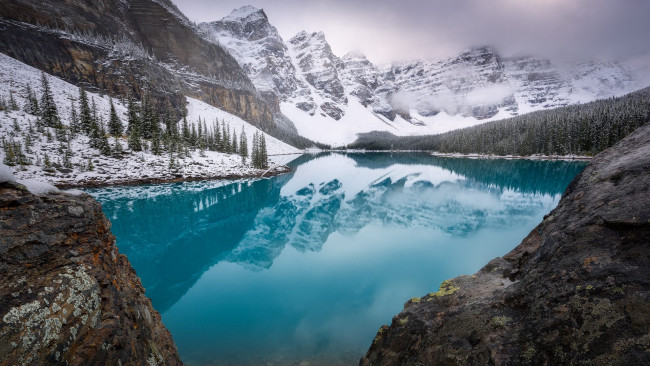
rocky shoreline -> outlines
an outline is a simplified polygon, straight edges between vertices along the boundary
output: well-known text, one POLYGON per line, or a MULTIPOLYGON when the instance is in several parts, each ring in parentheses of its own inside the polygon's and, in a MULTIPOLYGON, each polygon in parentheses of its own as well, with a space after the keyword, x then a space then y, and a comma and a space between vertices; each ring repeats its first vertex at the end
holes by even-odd
POLYGON ((190 176, 186 177, 182 176, 165 177, 159 178, 154 177, 148 178, 116 180, 108 181, 101 179, 96 179, 82 180, 76 183, 62 183, 54 184, 57 188, 62 189, 87 188, 95 188, 115 186, 125 186, 153 184, 174 183, 202 181, 217 180, 231 180, 261 178, 266 178, 288 173, 292 171, 290 167, 282 165, 267 171, 260 171, 253 173, 234 174, 207 176, 190 176))
POLYGON ((494 259, 475 275, 459 277, 442 282, 438 291, 408 301, 403 311, 394 317, 391 325, 381 327, 360 365, 524 365, 528 364, 563 365, 583 364, 596 365, 638 365, 650 363, 650 125, 645 125, 613 147, 597 155, 582 173, 578 175, 567 189, 558 206, 512 251, 503 257, 494 259))
POLYGON ((159 313, 153 308, 136 273, 125 256, 120 254, 110 231, 111 222, 102 214, 101 205, 89 195, 47 194, 38 196, 30 193, 20 184, 5 182, 0 184, 0 365, 100 365, 182 365, 171 335, 162 323, 159 313))

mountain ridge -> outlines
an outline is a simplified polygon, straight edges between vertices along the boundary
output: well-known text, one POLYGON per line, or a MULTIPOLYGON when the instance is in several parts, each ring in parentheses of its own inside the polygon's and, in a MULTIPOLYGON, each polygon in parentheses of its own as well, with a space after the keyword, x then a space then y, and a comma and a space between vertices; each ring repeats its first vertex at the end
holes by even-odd
POLYGON ((636 84, 630 69, 620 63, 608 62, 590 62, 561 68, 548 59, 531 56, 504 57, 491 46, 472 47, 453 57, 441 60, 422 59, 388 65, 374 65, 359 51, 340 57, 334 54, 323 32, 301 32, 284 40, 262 9, 248 6, 232 11, 265 15, 254 18, 255 22, 231 14, 219 21, 199 25, 218 42, 224 38, 223 46, 239 61, 251 66, 244 68, 259 89, 265 88, 260 79, 293 82, 294 89, 267 88, 266 92, 276 94, 281 103, 281 110, 295 125, 303 136, 336 146, 352 142, 323 136, 322 129, 315 131, 309 129, 310 125, 327 123, 329 129, 337 127, 333 120, 352 125, 352 120, 364 119, 374 126, 342 126, 355 132, 387 131, 403 135, 412 135, 438 133, 533 111, 591 101, 598 98, 621 95, 641 87, 636 84), (255 44, 242 35, 231 32, 221 25, 226 20, 231 23, 240 21, 254 32, 255 26, 272 29, 264 35, 279 47, 273 49, 286 66, 281 70, 267 68, 264 57, 239 58, 241 54, 263 54, 268 51, 257 38, 255 44), (343 118, 350 110, 360 110, 353 106, 359 102, 367 111, 355 114, 353 118, 343 118), (329 123, 321 117, 333 119, 329 123))

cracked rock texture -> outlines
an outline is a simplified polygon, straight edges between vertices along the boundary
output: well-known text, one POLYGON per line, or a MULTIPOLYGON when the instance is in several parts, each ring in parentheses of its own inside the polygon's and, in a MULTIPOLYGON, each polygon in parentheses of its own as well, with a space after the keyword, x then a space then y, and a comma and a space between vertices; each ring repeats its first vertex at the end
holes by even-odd
POLYGON ((645 125, 613 147, 596 156, 589 165, 570 185, 556 208, 512 251, 503 257, 494 259, 475 275, 459 277, 442 282, 439 291, 407 301, 403 311, 393 318, 392 324, 380 329, 361 365, 644 365, 650 364, 650 125, 645 125))
POLYGON ((119 254, 114 237, 110 232, 110 223, 103 214, 100 205, 88 195, 74 196, 61 194, 40 196, 33 195, 17 184, 0 183, 0 365, 33 365, 56 364, 81 365, 181 365, 173 340, 146 296, 140 280, 124 255, 119 254))

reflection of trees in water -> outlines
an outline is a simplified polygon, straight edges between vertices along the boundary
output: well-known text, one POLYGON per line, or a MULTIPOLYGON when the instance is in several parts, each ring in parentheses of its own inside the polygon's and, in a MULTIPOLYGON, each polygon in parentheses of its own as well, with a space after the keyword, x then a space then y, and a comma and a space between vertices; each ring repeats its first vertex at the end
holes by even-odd
MULTIPOLYGON (((540 208, 530 206, 531 202, 509 202, 509 212, 491 211, 479 208, 469 208, 456 201, 443 199, 448 192, 471 191, 498 197, 506 189, 529 194, 559 194, 585 165, 562 161, 490 160, 439 158, 424 154, 373 154, 347 154, 360 167, 375 169, 387 168, 394 164, 413 165, 437 165, 468 179, 433 186, 430 182, 420 181, 406 188, 406 178, 395 181, 387 179, 366 188, 354 197, 345 197, 341 185, 333 173, 332 180, 318 186, 310 185, 289 196, 280 196, 280 189, 293 177, 293 173, 269 179, 216 185, 209 182, 105 189, 96 191, 107 215, 113 222, 113 229, 121 251, 126 254, 142 279, 144 285, 158 310, 164 312, 180 299, 205 271, 221 260, 232 261, 255 269, 268 268, 288 244, 300 251, 320 251, 330 234, 337 231, 352 235, 369 224, 396 225, 405 227, 422 226, 439 229, 454 235, 467 235, 486 225, 504 225, 515 217, 528 217, 540 208)), ((313 159, 326 159, 330 153, 313 156, 306 155, 291 163, 294 168, 313 159)))
POLYGON ((99 197, 106 215, 114 222, 112 230, 118 239, 119 250, 127 256, 141 278, 145 287, 157 310, 164 312, 186 293, 204 272, 235 248, 243 236, 248 231, 261 208, 277 202, 281 186, 289 179, 291 174, 272 179, 264 179, 251 182, 237 182, 218 187, 201 190, 201 185, 191 184, 199 189, 188 189, 184 184, 153 186, 149 189, 163 191, 151 198, 146 198, 147 194, 143 192, 143 198, 132 198, 132 194, 120 199, 120 190, 139 189, 147 190, 147 187, 107 189, 112 193, 99 197))
POLYGON ((383 169, 395 164, 412 165, 435 165, 475 181, 502 189, 509 189, 524 193, 545 194, 553 195, 562 193, 577 174, 583 170, 586 165, 585 162, 514 159, 481 159, 436 157, 425 153, 394 154, 386 153, 354 153, 346 155, 355 161, 358 166, 373 169, 383 169))
POLYGON ((508 189, 524 193, 556 195, 563 193, 566 188, 576 175, 582 171, 587 164, 583 162, 526 160, 516 159, 512 160, 500 159, 467 159, 432 157, 434 164, 475 181, 488 185, 493 185, 501 189, 508 189))

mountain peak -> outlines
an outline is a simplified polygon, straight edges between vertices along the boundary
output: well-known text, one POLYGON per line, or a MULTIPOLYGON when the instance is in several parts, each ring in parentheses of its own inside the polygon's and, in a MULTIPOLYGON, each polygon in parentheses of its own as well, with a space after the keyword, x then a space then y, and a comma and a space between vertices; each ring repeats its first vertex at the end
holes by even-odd
POLYGON ((362 52, 358 51, 351 51, 344 55, 342 59, 345 61, 352 60, 367 60, 367 58, 362 52))
POLYGON ((222 19, 225 21, 240 21, 245 19, 248 20, 251 18, 257 19, 261 17, 268 20, 268 18, 263 10, 249 5, 247 5, 234 10, 226 17, 222 19))

